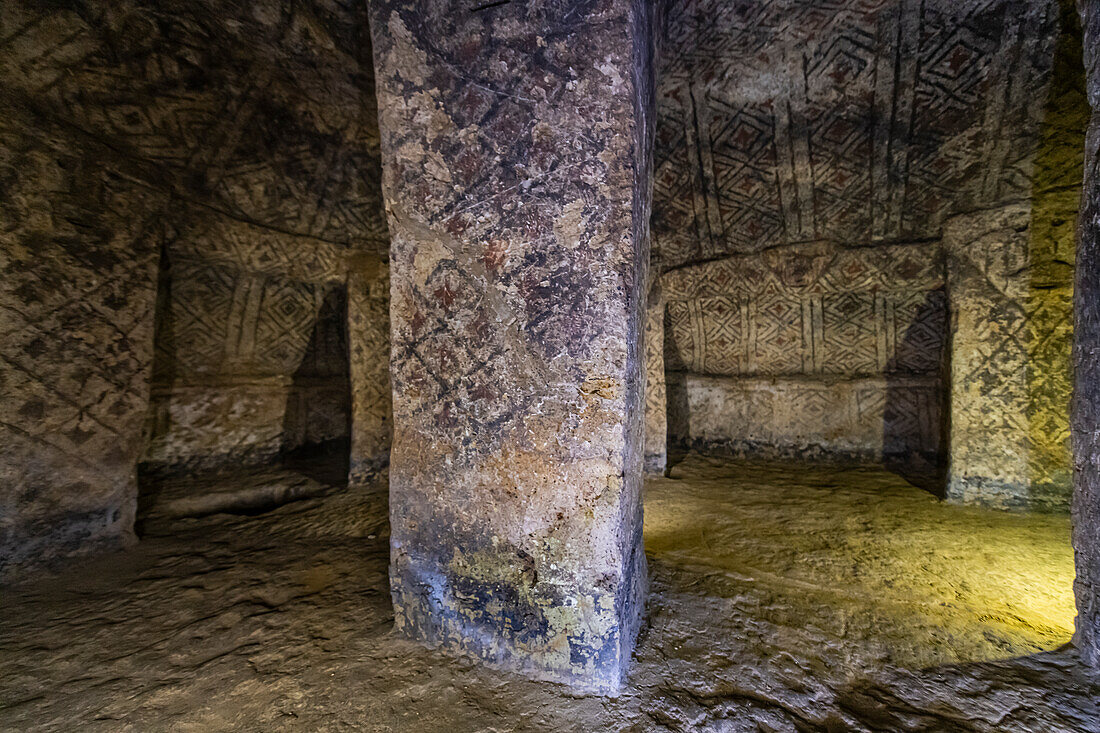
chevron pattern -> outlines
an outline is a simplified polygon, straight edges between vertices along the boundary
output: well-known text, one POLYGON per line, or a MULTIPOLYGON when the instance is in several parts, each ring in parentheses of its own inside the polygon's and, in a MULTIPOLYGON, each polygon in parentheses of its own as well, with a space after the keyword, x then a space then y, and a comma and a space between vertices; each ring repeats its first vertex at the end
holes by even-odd
POLYGON ((1056 5, 1000 0, 775 0, 753 3, 689 0, 668 9, 666 44, 659 76, 653 212, 654 258, 662 272, 697 260, 758 251, 778 245, 826 239, 848 244, 936 238, 948 216, 1029 195, 1029 169, 1038 122, 1033 100, 1045 97, 1056 25, 1056 5))
POLYGON ((873 294, 865 292, 845 292, 825 296, 822 300, 822 310, 821 343, 824 363, 837 373, 846 374, 872 374, 878 370, 878 343, 876 336, 875 307, 873 294))
POLYGON ((668 302, 666 338, 668 369, 720 376, 827 374, 841 376, 868 376, 890 373, 919 375, 939 373, 942 366, 946 324, 943 261, 938 249, 925 245, 897 245, 844 250, 826 247, 773 250, 761 255, 734 256, 670 272, 661 277, 662 292, 668 302))
POLYGON ((220 370, 227 348, 228 327, 233 309, 233 295, 237 279, 233 273, 210 263, 193 260, 172 261, 171 272, 170 302, 160 315, 157 332, 157 365, 170 365, 174 374, 193 374, 214 373, 220 370))
POLYGON ((91 4, 83 13, 55 13, 42 23, 38 8, 17 4, 5 11, 0 60, 18 72, 6 76, 19 86, 14 92, 48 102, 51 114, 106 141, 139 164, 134 173, 160 189, 169 188, 233 217, 329 242, 383 250, 388 240, 381 205, 379 142, 369 56, 362 58, 362 29, 366 28, 365 8, 291 6, 280 2, 265 3, 269 18, 282 18, 283 27, 266 26, 261 13, 244 13, 232 23, 210 24, 207 18, 227 12, 222 4, 192 0, 171 5, 137 2, 91 4), (309 33, 295 32, 305 24, 314 29, 309 33))

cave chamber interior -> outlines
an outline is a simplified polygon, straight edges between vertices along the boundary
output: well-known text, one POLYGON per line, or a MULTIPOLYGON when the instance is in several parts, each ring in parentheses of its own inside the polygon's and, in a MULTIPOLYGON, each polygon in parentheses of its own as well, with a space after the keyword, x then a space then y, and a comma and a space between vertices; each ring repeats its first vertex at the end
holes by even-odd
POLYGON ((1060 0, 771 1, 457 3, 452 0, 60 3, 12 2, 0 9, 0 545, 0 727, 15 730, 439 730, 1100 731, 1100 447, 1095 446, 1100 321, 1089 309, 1100 274, 1100 124, 1100 3, 1060 0))

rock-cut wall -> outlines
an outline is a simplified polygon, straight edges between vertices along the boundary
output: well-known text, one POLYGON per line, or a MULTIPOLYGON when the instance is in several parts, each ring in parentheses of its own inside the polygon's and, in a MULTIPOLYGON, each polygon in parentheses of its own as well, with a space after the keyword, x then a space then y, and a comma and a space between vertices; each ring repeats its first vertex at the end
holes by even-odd
POLYGON ((882 459, 907 456, 938 472, 949 464, 953 499, 1065 509, 1069 501, 1069 341, 1074 222, 1086 109, 1080 60, 1080 30, 1071 3, 1053 0, 821 2, 788 0, 754 3, 695 0, 670 6, 659 78, 652 232, 662 307, 651 312, 653 338, 663 338, 664 381, 659 366, 650 366, 650 382, 667 391, 665 420, 650 397, 648 454, 657 465, 664 430, 672 442, 726 447, 754 455, 822 455, 882 459), (988 247, 987 218, 1010 217, 1017 228, 988 247), (994 273, 1017 267, 1009 288, 994 273))
POLYGON ((168 249, 161 282, 148 439, 144 460, 149 466, 190 468, 269 461, 281 451, 348 438, 350 395, 344 248, 232 222, 220 222, 209 231, 194 232, 168 249))
MULTIPOLYGON (((348 434, 350 353, 367 362, 388 362, 384 341, 362 347, 341 313, 362 299, 345 295, 349 256, 384 255, 388 240, 381 205, 378 139, 366 8, 335 3, 270 0, 239 5, 200 0, 42 4, 17 0, 0 5, 0 333, 0 558, 0 571, 131 539, 136 492, 135 466, 144 449, 143 422, 151 440, 146 458, 159 464, 269 454, 276 448, 348 434)), ((372 287, 360 277, 353 287, 372 287)))
POLYGON ((920 243, 848 250, 822 242, 812 247, 772 249, 762 255, 735 256, 666 273, 662 280, 669 433, 676 442, 728 449, 751 455, 921 460, 928 469, 935 465, 942 440, 942 378, 946 317, 942 258, 936 249, 920 243))

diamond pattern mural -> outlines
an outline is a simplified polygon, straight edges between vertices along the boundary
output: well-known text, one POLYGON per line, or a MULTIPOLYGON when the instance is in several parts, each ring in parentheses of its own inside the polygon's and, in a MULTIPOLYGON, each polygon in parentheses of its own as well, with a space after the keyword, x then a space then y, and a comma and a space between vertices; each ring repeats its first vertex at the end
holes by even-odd
POLYGON ((659 76, 653 215, 654 257, 661 270, 727 254, 752 252, 779 245, 824 239, 849 244, 937 238, 947 216, 1028 195, 1031 157, 1049 76, 1057 5, 1000 0, 961 2, 954 0, 773 0, 751 3, 720 0, 691 0, 672 4, 667 12, 667 37, 659 76))

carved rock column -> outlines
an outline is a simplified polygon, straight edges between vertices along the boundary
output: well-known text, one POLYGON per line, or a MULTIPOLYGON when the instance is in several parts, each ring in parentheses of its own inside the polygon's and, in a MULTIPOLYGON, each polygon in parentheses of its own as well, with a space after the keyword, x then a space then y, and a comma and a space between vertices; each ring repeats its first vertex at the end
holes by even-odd
POLYGON ((392 416, 389 368, 390 359, 389 322, 389 288, 388 263, 375 256, 361 255, 350 258, 348 277, 348 310, 352 405, 349 486, 362 485, 370 482, 381 468, 388 462, 392 416))
POLYGON ((646 315, 645 334, 646 368, 645 411, 645 472, 660 474, 667 468, 667 397, 664 356, 664 329, 665 307, 659 284, 655 283, 650 291, 646 315))
POLYGON ((391 581, 397 631, 416 639, 539 678, 568 682, 586 690, 615 691, 627 666, 642 609, 646 581, 640 496, 643 454, 643 332, 650 186, 651 32, 645 3, 617 0, 564 4, 547 0, 479 6, 447 0, 390 0, 371 3, 383 157, 383 184, 391 241, 391 322, 394 431, 390 473, 391 581))
POLYGON ((1029 456, 1026 303, 1028 292, 1028 226, 1031 212, 1026 205, 1014 205, 957 217, 946 223, 943 241, 947 259, 947 288, 952 321, 947 499, 963 503, 976 503, 1004 508, 1029 505, 1029 456))
POLYGON ((1084 187, 1079 221, 1074 302, 1075 309, 1074 344, 1075 386, 1071 419, 1074 456, 1073 542, 1076 560, 1075 592, 1078 612, 1076 642, 1085 661, 1100 668, 1100 3, 1095 0, 1079 0, 1084 34, 1084 56, 1089 103, 1093 110, 1086 140, 1084 187))

